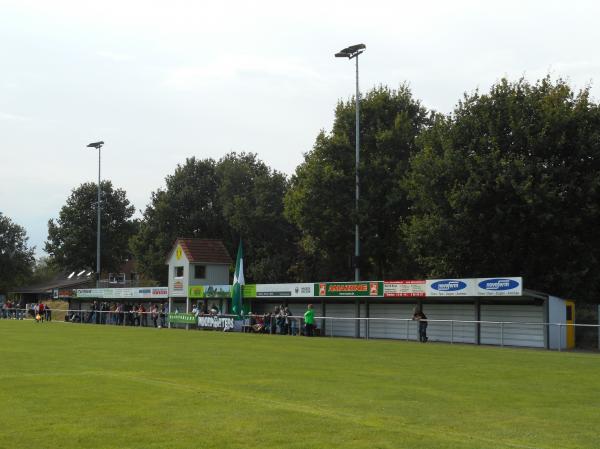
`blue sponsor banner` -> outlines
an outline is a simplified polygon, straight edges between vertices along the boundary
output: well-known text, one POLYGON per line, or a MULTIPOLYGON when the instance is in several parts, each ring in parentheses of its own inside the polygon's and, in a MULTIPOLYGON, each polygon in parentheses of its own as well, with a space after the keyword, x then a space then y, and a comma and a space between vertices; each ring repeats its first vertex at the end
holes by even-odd
POLYGON ((481 278, 476 280, 477 296, 521 296, 523 288, 522 286, 523 282, 521 277, 498 277, 494 278, 481 278))
POLYGON ((465 296, 473 296, 474 294, 472 279, 435 279, 426 281, 426 296, 431 297, 465 296))
POLYGON ((492 296, 521 296, 523 291, 523 282, 521 277, 492 277, 488 278, 458 279, 451 278, 445 279, 435 279, 426 281, 426 297, 451 297, 492 296))

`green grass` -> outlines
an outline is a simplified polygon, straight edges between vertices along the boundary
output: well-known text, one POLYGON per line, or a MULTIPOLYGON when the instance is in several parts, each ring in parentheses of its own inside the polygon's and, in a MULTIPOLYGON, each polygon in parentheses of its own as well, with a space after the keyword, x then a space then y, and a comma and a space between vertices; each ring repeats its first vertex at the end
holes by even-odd
POLYGON ((590 354, 408 342, 275 336, 52 323, 39 324, 0 320, 0 448, 14 449, 63 448, 392 448, 600 448, 600 355, 590 354))

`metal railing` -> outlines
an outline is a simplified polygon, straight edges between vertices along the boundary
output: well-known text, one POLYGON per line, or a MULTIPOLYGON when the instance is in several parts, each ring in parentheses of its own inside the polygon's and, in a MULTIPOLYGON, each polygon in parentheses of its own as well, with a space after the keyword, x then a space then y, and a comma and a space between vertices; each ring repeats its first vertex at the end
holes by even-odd
MULTIPOLYGON (((544 347, 561 351, 567 348, 567 335, 570 329, 574 332, 576 328, 596 328, 600 333, 600 324, 576 324, 539 322, 472 320, 427 319, 427 335, 429 340, 447 342, 451 344, 462 343, 485 344, 502 346, 544 347)), ((418 340, 418 322, 409 318, 371 318, 331 317, 315 316, 316 335, 324 337, 342 337, 409 340, 418 340)), ((161 327, 168 327, 168 313, 148 311, 147 312, 79 309, 52 309, 49 314, 61 314, 63 320, 78 323, 149 327, 149 315, 155 315, 156 321, 161 323, 161 327)), ((264 322, 265 316, 252 314, 244 318, 244 330, 251 331, 257 330, 264 333, 285 333, 291 335, 302 335, 305 329, 303 316, 288 316, 284 323, 275 317, 264 322), (262 326, 253 327, 262 322, 262 326)), ((0 318, 11 319, 34 319, 32 309, 0 309, 0 318)), ((237 318, 230 314, 197 314, 197 317, 208 316, 219 318, 237 318)), ((179 323, 188 329, 190 325, 179 323)))

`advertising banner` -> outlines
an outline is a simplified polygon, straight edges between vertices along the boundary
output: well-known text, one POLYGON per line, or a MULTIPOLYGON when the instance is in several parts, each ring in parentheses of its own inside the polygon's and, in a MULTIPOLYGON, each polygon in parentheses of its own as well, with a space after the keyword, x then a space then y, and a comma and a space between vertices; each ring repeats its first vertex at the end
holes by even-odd
POLYGON ((281 297, 314 297, 314 284, 308 283, 300 283, 298 284, 267 284, 245 285, 242 290, 244 298, 258 298, 281 297))
POLYGON ((173 292, 183 292, 184 290, 184 282, 181 280, 175 280, 173 283, 173 292))
POLYGON ((190 286, 188 289, 188 297, 192 299, 215 298, 226 298, 230 297, 231 293, 231 285, 197 285, 195 286, 190 286))
POLYGON ((474 280, 476 291, 477 296, 522 296, 522 286, 523 282, 521 277, 507 277, 505 278, 480 278, 474 280))
POLYGON ((115 299, 164 299, 168 298, 168 288, 164 287, 147 287, 145 288, 118 288, 96 289, 78 289, 74 291, 77 298, 115 299))
POLYGON ((475 292, 473 279, 435 279, 426 281, 426 297, 442 297, 471 296, 475 296, 475 292))
POLYGON ((523 289, 522 277, 507 277, 505 278, 485 278, 463 279, 445 279, 427 280, 426 283, 427 290, 426 297, 444 297, 467 296, 521 296, 523 289))
POLYGON ((168 298, 169 294, 168 289, 167 287, 152 287, 151 292, 151 297, 154 298, 168 298))
POLYGON ((196 315, 189 313, 168 313, 168 319, 169 323, 174 324, 196 324, 196 315))
POLYGON ((383 297, 426 297, 426 281, 422 280, 395 280, 393 281, 384 281, 383 286, 383 297))
POLYGON ((220 329, 226 331, 234 329, 234 319, 229 317, 205 316, 199 316, 198 319, 198 327, 203 328, 209 328, 220 329))
POLYGON ((383 282, 377 281, 371 282, 350 282, 330 283, 326 282, 314 284, 314 295, 319 297, 326 296, 383 296, 383 282))
POLYGON ((102 295, 103 290, 101 289, 76 289, 76 294, 74 295, 78 298, 101 298, 104 296, 100 296, 98 295, 102 295))

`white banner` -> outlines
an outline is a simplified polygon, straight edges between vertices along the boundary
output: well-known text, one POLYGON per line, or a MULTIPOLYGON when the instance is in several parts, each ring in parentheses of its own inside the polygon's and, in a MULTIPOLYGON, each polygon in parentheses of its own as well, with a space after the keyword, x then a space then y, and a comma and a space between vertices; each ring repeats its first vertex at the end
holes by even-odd
POLYGON ((77 298, 115 299, 164 299, 168 298, 168 287, 148 287, 146 288, 118 288, 96 289, 77 289, 76 294, 77 298))
POLYGON ((487 296, 521 296, 523 291, 522 283, 522 277, 511 277, 497 278, 452 279, 435 279, 426 281, 427 292, 426 297, 487 296))
POLYGON ((256 297, 314 297, 314 284, 310 283, 302 283, 298 284, 256 284, 256 297))
POLYGON ((383 289, 384 297, 422 297, 426 296, 426 281, 422 280, 398 280, 394 281, 384 281, 383 289))
POLYGON ((234 329, 234 318, 211 316, 199 316, 198 319, 198 327, 205 328, 213 328, 222 329, 225 331, 229 330, 234 329))

